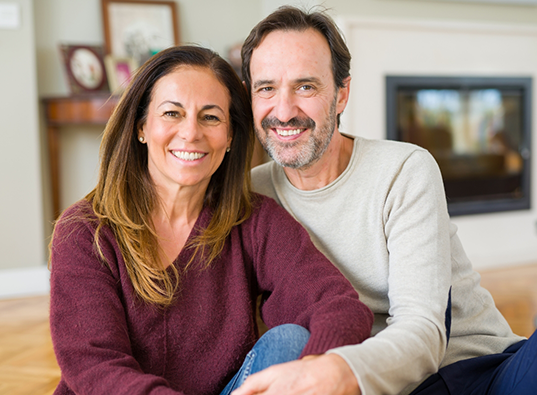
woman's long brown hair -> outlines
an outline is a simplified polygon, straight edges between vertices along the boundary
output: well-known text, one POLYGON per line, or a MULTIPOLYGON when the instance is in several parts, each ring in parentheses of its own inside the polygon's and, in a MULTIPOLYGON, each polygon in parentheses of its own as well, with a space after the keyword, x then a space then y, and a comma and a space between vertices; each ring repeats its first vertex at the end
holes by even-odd
POLYGON ((100 149, 101 163, 97 187, 85 197, 93 206, 93 210, 99 221, 94 240, 99 256, 104 259, 99 241, 102 227, 107 226, 111 228, 121 249, 128 273, 137 293, 144 301, 163 306, 171 304, 182 275, 172 263, 171 273, 165 269, 160 261, 158 236, 150 216, 159 204, 155 187, 149 174, 147 146, 137 140, 138 132, 145 122, 155 83, 164 76, 184 65, 209 69, 228 90, 230 97, 230 114, 232 133, 231 151, 225 155, 223 162, 211 178, 204 200, 204 207, 209 207, 213 214, 209 225, 184 247, 194 250, 187 267, 196 259, 202 261, 206 267, 219 255, 232 228, 247 219, 252 212, 251 189, 249 172, 253 146, 252 115, 247 93, 238 77, 230 65, 211 50, 194 46, 172 47, 159 53, 149 60, 137 73, 118 104, 105 129, 100 149))

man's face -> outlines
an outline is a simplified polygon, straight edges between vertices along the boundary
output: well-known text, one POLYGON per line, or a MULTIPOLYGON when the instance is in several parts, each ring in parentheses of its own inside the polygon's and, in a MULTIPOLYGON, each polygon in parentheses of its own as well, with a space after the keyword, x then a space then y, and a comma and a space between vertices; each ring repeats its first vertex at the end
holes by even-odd
POLYGON ((336 117, 344 108, 338 102, 338 90, 335 86, 331 66, 331 53, 327 42, 322 34, 313 29, 302 31, 275 31, 268 34, 257 48, 253 51, 250 64, 252 103, 256 133, 262 145, 272 158, 280 165, 296 169, 304 169, 316 162, 325 151, 329 144, 336 126, 336 117))

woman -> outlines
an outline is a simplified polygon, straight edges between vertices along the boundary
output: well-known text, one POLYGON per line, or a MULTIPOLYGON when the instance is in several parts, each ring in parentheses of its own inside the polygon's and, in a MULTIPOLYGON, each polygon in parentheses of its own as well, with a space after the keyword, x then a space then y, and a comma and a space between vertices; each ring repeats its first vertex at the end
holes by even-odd
POLYGON ((306 232, 272 200, 251 193, 248 174, 252 148, 252 118, 247 95, 233 69, 221 58, 208 49, 187 46, 168 49, 154 56, 139 71, 124 94, 104 132, 101 149, 101 167, 97 187, 81 201, 66 210, 55 227, 51 248, 51 333, 62 377, 55 394, 89 393, 116 394, 211 394, 230 393, 246 376, 269 365, 311 354, 320 354, 333 347, 360 342, 369 336, 373 316, 339 272, 313 247, 306 232), (270 330, 250 354, 259 334, 255 318, 256 298, 263 293, 262 314, 270 330))

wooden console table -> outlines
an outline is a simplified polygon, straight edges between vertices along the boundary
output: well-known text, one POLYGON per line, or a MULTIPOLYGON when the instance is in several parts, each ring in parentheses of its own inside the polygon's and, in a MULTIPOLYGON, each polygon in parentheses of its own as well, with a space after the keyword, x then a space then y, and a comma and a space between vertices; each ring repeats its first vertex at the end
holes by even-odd
POLYGON ((59 153, 60 149, 59 138, 59 134, 61 127, 69 125, 87 125, 104 126, 108 120, 118 102, 119 98, 108 94, 96 95, 60 97, 51 97, 42 99, 45 110, 45 116, 47 129, 52 193, 53 210, 54 218, 58 217, 60 213, 60 175, 59 153))

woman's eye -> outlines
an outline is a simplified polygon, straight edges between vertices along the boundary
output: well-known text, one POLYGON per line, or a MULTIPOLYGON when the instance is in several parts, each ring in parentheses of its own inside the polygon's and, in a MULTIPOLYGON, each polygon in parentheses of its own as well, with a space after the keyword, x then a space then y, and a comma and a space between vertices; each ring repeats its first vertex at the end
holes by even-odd
POLYGON ((175 118, 179 117, 179 113, 176 111, 166 111, 165 113, 164 111, 164 116, 169 117, 175 118))
POLYGON ((221 122, 220 118, 218 116, 210 114, 204 114, 202 118, 203 121, 210 124, 216 124, 221 122))

